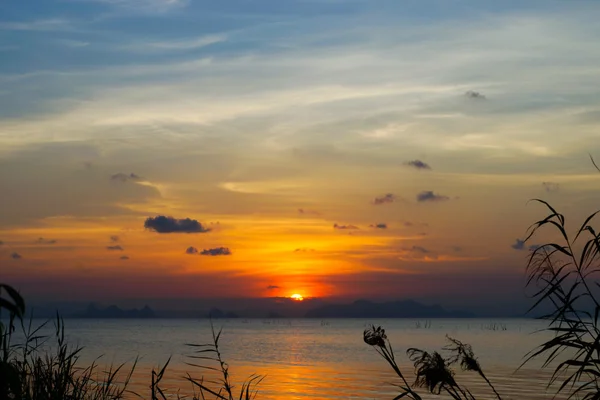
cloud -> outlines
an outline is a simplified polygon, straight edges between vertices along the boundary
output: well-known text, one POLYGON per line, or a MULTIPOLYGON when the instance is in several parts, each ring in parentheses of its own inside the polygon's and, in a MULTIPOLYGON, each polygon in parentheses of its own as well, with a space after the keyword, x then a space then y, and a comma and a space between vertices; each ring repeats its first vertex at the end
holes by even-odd
POLYGON ((421 193, 417 194, 416 198, 418 202, 428 202, 426 201, 434 202, 445 201, 450 200, 448 196, 436 194, 432 191, 422 191, 421 193))
POLYGON ((411 227, 415 225, 413 223, 409 221, 406 221, 402 224, 406 227, 411 227))
POLYGON ((123 173, 119 173, 112 175, 110 179, 113 181, 127 182, 130 181, 139 181, 143 179, 138 175, 134 173, 127 174, 123 173))
POLYGON ((124 249, 119 245, 115 245, 113 246, 107 246, 106 249, 110 251, 124 251, 124 249))
POLYGON ((431 170, 431 166, 426 163, 422 161, 418 160, 414 160, 407 162, 405 165, 413 167, 417 169, 424 170, 431 170))
POLYGON ((67 31, 72 29, 72 25, 69 21, 62 19, 44 19, 42 20, 36 20, 24 22, 0 22, 0 30, 29 31, 67 31))
POLYGON ((57 41, 57 43, 61 44, 67 47, 73 48, 77 48, 86 47, 90 45, 90 42, 75 40, 66 39, 62 39, 57 41))
POLYGON ((46 239, 42 237, 41 237, 36 240, 36 243, 41 244, 56 244, 57 242, 57 240, 51 239, 46 239))
POLYGON ((377 197, 373 200, 373 204, 376 205, 380 205, 393 202, 397 199, 395 195, 391 193, 388 193, 382 196, 378 197, 377 197))
POLYGON ((452 250, 456 252, 461 252, 463 251, 462 247, 458 246, 452 246, 452 250))
POLYGON ((200 252, 200 255, 211 256, 227 256, 232 254, 230 250, 228 248, 224 247, 217 247, 219 248, 205 249, 200 252))
POLYGON ((518 239, 516 239, 515 243, 512 245, 510 246, 514 249, 519 251, 524 249, 525 247, 525 241, 518 239))
POLYGON ((145 228, 162 234, 165 233, 205 233, 210 231, 210 228, 205 228, 201 223, 196 220, 188 218, 182 219, 178 219, 168 216, 159 216, 155 217, 148 217, 144 224, 145 228))
POLYGON ((560 187, 558 183, 552 182, 542 182, 542 186, 543 186, 546 192, 554 192, 559 191, 560 187))
POLYGON ((5 243, 3 241, 0 241, 0 246, 1 246, 5 243))
POLYGON ((120 237, 116 235, 111 235, 110 237, 110 241, 114 243, 115 243, 120 241, 120 237))
POLYGON ((408 249, 410 251, 423 254, 429 254, 430 252, 429 250, 421 246, 412 246, 412 247, 408 249))
POLYGON ((18 260, 16 259, 21 259, 22 257, 19 253, 15 252, 14 252, 10 254, 10 257, 13 259, 18 260))
POLYGON ((376 224, 371 224, 370 227, 377 229, 387 229, 388 227, 386 223, 378 223, 376 224))
POLYGON ((318 216, 321 215, 318 211, 305 209, 303 208, 298 208, 298 213, 304 215, 314 215, 318 216))
POLYGON ((270 290, 280 289, 280 286, 274 285, 270 285, 265 289, 270 290))
POLYGON ((356 230, 361 229, 358 227, 350 224, 348 225, 338 225, 337 223, 333 225, 334 230, 335 229, 342 230, 356 230))
POLYGON ((191 246, 187 248, 185 252, 187 254, 193 255, 198 253, 198 249, 192 246, 191 246))
POLYGON ((120 259, 123 260, 129 260, 129 257, 125 255, 123 256, 121 256, 120 259))
POLYGON ((311 248, 297 248, 293 251, 296 252, 312 252, 316 251, 315 249, 311 248))
POLYGON ((136 42, 129 45, 123 46, 123 50, 139 52, 143 53, 146 52, 171 52, 193 50, 219 43, 225 42, 228 38, 224 35, 208 35, 203 37, 181 39, 166 41, 144 42, 136 42))
POLYGON ((479 92, 470 90, 464 93, 465 97, 476 100, 486 100, 486 96, 479 92))
POLYGON ((116 15, 121 16, 130 14, 137 15, 160 15, 183 9, 190 3, 190 0, 88 0, 95 2, 108 5, 119 11, 116 15))

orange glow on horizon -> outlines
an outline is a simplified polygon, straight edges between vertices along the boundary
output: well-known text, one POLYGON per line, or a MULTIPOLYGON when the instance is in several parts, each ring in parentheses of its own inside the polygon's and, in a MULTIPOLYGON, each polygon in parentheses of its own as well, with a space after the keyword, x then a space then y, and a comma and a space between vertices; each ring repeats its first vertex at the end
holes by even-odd
POLYGON ((297 301, 303 301, 304 299, 305 298, 301 295, 296 293, 290 296, 291 299, 297 301))

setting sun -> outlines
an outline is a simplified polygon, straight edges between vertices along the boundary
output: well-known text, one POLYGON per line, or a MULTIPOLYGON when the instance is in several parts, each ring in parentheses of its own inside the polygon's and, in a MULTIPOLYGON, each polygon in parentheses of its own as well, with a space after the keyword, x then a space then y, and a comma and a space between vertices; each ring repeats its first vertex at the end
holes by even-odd
POLYGON ((305 299, 304 298, 302 295, 298 294, 294 294, 290 296, 290 298, 297 301, 301 301, 305 299))

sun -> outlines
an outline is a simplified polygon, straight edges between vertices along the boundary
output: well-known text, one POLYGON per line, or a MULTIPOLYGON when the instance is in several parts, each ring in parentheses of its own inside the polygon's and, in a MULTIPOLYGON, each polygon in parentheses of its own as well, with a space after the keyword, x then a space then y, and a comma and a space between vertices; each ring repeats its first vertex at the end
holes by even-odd
POLYGON ((305 298, 301 295, 296 293, 297 294, 293 294, 289 297, 293 300, 298 301, 303 301, 304 299, 305 298))

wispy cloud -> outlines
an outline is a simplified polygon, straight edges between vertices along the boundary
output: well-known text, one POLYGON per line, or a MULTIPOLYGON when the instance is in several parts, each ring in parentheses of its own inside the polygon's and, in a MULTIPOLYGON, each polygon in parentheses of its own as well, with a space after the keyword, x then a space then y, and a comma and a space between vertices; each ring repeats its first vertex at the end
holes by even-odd
POLYGON ((121 14, 135 14, 150 15, 163 14, 182 9, 186 7, 190 2, 190 0, 85 0, 87 1, 105 4, 112 7, 121 14))
POLYGON ((57 242, 57 240, 53 239, 48 239, 41 237, 36 240, 37 245, 38 244, 46 244, 50 245, 58 243, 57 242))
POLYGON ((542 185, 545 191, 550 193, 551 192, 555 192, 559 191, 560 187, 559 183, 551 182, 542 182, 542 185))
POLYGON ((486 100, 486 96, 479 92, 470 90, 465 93, 465 97, 475 100, 486 100))
POLYGON ((296 248, 293 252, 300 253, 315 252, 315 249, 311 248, 296 248))
POLYGON ((111 235, 110 237, 110 241, 114 243, 118 242, 120 241, 120 237, 117 235, 111 235))
POLYGON ((321 213, 315 210, 313 210, 302 208, 298 208, 298 213, 302 215, 307 215, 320 216, 321 214, 321 213))
POLYGON ((393 203, 397 199, 395 195, 391 193, 388 193, 382 196, 378 197, 377 197, 373 200, 372 204, 377 205, 381 205, 389 203, 393 203))
POLYGON ((124 255, 120 257, 120 260, 128 260, 130 259, 129 256, 124 255))
POLYGON ((273 290, 280 289, 280 286, 274 285, 269 285, 265 288, 268 290, 273 290))
POLYGON ((73 26, 71 22, 64 19, 53 18, 49 19, 42 19, 38 20, 17 22, 13 21, 8 22, 0 22, 0 30, 30 31, 65 31, 72 30, 73 26))
POLYGON ((215 44, 225 42, 227 39, 226 35, 209 35, 195 38, 179 39, 175 39, 167 41, 141 42, 137 42, 123 46, 122 49, 129 51, 144 52, 150 53, 151 52, 171 52, 195 50, 215 44))
POLYGON ((115 245, 111 246, 107 246, 106 249, 110 251, 124 251, 124 248, 122 246, 118 245, 115 245))
POLYGON ((424 254, 428 254, 432 252, 424 247, 415 245, 413 246, 404 250, 424 254))
POLYGON ((81 48, 86 47, 90 45, 90 42, 77 40, 67 39, 62 39, 57 41, 57 43, 67 47, 74 48, 81 48))
POLYGON ((220 247, 216 248, 206 249, 202 250, 199 254, 201 255, 208 256, 228 256, 232 254, 229 248, 223 247, 220 247))
POLYGON ((14 252, 10 254, 10 257, 13 259, 18 260, 16 259, 21 259, 22 257, 19 253, 15 252, 14 252))
POLYGON ((336 224, 333 225, 333 228, 339 230, 356 230, 360 229, 360 228, 354 225, 349 224, 347 225, 340 225, 336 223, 336 224))
POLYGON ((123 182, 134 181, 134 182, 142 180, 142 178, 138 175, 134 173, 127 174, 123 173, 116 173, 118 174, 111 175, 110 179, 113 181, 123 182))
POLYGON ((444 195, 436 194, 432 191, 423 191, 418 194, 417 194, 416 198, 418 202, 436 202, 445 201, 449 200, 449 197, 444 195))
POLYGON ((370 227, 378 229, 387 229, 388 227, 389 226, 385 223, 379 223, 375 224, 371 224, 370 227))

